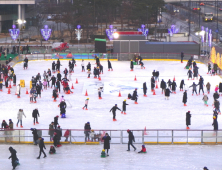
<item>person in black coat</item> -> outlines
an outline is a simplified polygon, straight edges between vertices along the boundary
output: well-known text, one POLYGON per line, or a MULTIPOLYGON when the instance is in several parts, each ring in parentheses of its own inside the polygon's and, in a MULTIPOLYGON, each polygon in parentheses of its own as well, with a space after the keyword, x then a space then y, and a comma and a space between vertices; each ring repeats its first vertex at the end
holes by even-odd
POLYGON ((8 159, 12 158, 11 159, 13 160, 11 162, 12 164, 14 170, 15 168, 19 163, 19 161, 16 154, 17 152, 14 148, 10 147, 9 146, 9 150, 11 154, 11 155, 8 159))
POLYGON ((126 114, 126 105, 128 105, 126 102, 126 98, 123 102, 122 108, 122 112, 121 113, 125 112, 123 113, 126 114))
POLYGON ((143 91, 145 98, 147 96, 146 93, 147 93, 147 89, 146 82, 144 82, 143 85, 143 91))
POLYGON ((194 81, 193 84, 188 88, 192 87, 193 88, 192 91, 192 95, 193 95, 195 91, 196 95, 198 95, 196 89, 196 88, 198 85, 197 83, 196 85, 194 81))
POLYGON ((165 91, 165 99, 169 100, 170 93, 172 93, 168 87, 165 91))
POLYGON ((13 84, 15 87, 16 83, 16 76, 17 75, 13 74, 13 84))
POLYGON ((200 94, 201 89, 202 91, 204 96, 203 84, 203 80, 202 82, 200 78, 198 85, 197 83, 198 86, 199 84, 199 96, 200 94))
POLYGON ((53 91, 53 95, 52 95, 54 99, 54 102, 56 102, 57 94, 57 90, 56 87, 53 91))
POLYGON ((101 74, 102 73, 103 75, 103 67, 100 63, 99 68, 99 73, 101 74))
POLYGON ((39 84, 38 83, 36 87, 37 95, 38 98, 38 94, 41 99, 41 86, 40 88, 39 84))
POLYGON ((153 91, 155 87, 155 80, 153 76, 151 78, 151 91, 153 91))
POLYGON ((156 78, 156 82, 158 80, 159 83, 159 71, 157 71, 155 72, 156 78))
POLYGON ((85 141, 86 143, 88 137, 88 142, 90 140, 89 136, 91 129, 90 122, 87 122, 84 127, 85 141))
POLYGON ((55 118, 54 116, 54 126, 56 130, 58 123, 59 125, 58 120, 58 116, 59 118, 58 114, 55 118))
POLYGON ((208 70, 207 74, 209 74, 209 71, 211 75, 211 65, 212 64, 208 63, 208 70))
POLYGON ((215 100, 214 103, 215 110, 220 113, 220 102, 217 100, 215 100))
POLYGON ((172 86, 172 92, 175 93, 176 93, 176 88, 177 86, 175 81, 173 79, 172 86))
POLYGON ((117 106, 117 104, 114 104, 116 105, 112 107, 110 111, 111 112, 112 110, 113 116, 113 121, 117 121, 115 117, 116 117, 116 111, 117 109, 121 111, 117 106))
POLYGON ((183 94, 183 101, 182 101, 184 104, 184 106, 188 106, 186 105, 187 101, 187 90, 185 90, 185 92, 183 94))
POLYGON ((33 128, 31 128, 32 133, 33 135, 34 145, 37 145, 38 141, 38 137, 39 138, 37 133, 37 129, 33 128))
POLYGON ((107 132, 104 137, 101 139, 104 140, 104 150, 107 150, 107 157, 108 155, 109 157, 108 152, 110 148, 110 142, 111 138, 108 134, 107 132))
POLYGON ((62 77, 60 73, 60 71, 58 71, 57 76, 57 80, 61 81, 61 77, 62 77))
POLYGON ((132 61, 131 59, 130 64, 131 71, 133 71, 134 66, 133 63, 133 59, 132 61))
POLYGON ((191 70, 192 69, 189 69, 187 74, 188 76, 188 81, 190 77, 192 80, 192 76, 193 74, 191 70))
POLYGON ((56 78, 55 78, 53 74, 50 80, 51 82, 52 80, 51 89, 53 85, 55 87, 56 78))
POLYGON ((187 113, 186 111, 186 124, 187 128, 185 129, 190 129, 189 126, 190 124, 191 126, 191 115, 189 110, 187 113))
POLYGON ((215 93, 213 95, 214 101, 218 99, 219 99, 219 95, 217 91, 215 91, 215 93))
POLYGON ((214 126, 214 130, 218 130, 218 126, 217 115, 214 114, 213 117, 213 122, 212 126, 214 126))
POLYGON ((55 132, 54 131, 53 142, 54 147, 57 147, 59 139, 58 134, 55 132))
POLYGON ((96 56, 96 62, 97 66, 99 66, 100 60, 98 56, 96 56))
POLYGON ((183 79, 182 78, 180 85, 180 91, 183 91, 183 88, 185 84, 183 79))
POLYGON ((133 93, 133 95, 131 99, 131 100, 135 100, 135 104, 139 104, 137 103, 138 97, 137 92, 137 88, 136 88, 133 93))
POLYGON ((39 149, 40 147, 39 156, 38 155, 37 159, 40 159, 41 153, 45 154, 44 155, 43 159, 44 158, 47 157, 43 149, 43 148, 46 149, 44 142, 44 139, 41 137, 39 137, 39 149))
POLYGON ((160 87, 162 90, 162 95, 164 91, 165 94, 166 87, 166 83, 162 78, 161 84, 160 82, 160 87))
POLYGON ((170 88, 171 90, 172 83, 170 79, 169 79, 167 83, 169 89, 170 88))
POLYGON ((219 93, 222 93, 222 83, 220 81, 219 86, 219 93))
POLYGON ((56 66, 55 61, 53 61, 52 66, 52 72, 55 73, 55 68, 56 66))
POLYGON ((87 70, 91 71, 91 66, 90 61, 87 66, 87 70))
POLYGON ((193 76, 195 79, 195 76, 198 80, 198 69, 200 69, 196 66, 194 66, 193 69, 193 76))
POLYGON ((128 144, 128 150, 126 151, 130 151, 130 144, 134 149, 135 152, 136 148, 135 146, 134 146, 132 142, 134 141, 135 143, 135 139, 133 134, 128 128, 127 133, 129 134, 128 139, 129 139, 128 144))
POLYGON ((39 112, 37 107, 36 109, 34 109, 32 113, 32 117, 34 118, 34 122, 33 120, 35 126, 35 120, 37 124, 39 124, 38 119, 39 115, 40 117, 39 112))
POLYGON ((110 60, 108 58, 108 71, 110 71, 110 68, 112 72, 113 70, 110 60))
POLYGON ((56 85, 59 92, 60 94, 60 82, 61 81, 57 80, 56 85))
POLYGON ((56 70, 59 71, 60 71, 60 66, 63 66, 60 64, 60 60, 58 58, 56 65, 56 70))
POLYGON ((185 53, 181 52, 181 63, 183 63, 183 60, 184 54, 185 53))

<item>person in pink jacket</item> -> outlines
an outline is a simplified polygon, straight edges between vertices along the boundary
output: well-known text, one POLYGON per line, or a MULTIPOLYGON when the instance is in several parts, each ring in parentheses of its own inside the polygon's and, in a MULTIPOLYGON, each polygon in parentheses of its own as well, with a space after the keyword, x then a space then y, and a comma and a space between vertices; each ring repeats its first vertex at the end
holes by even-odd
POLYGON ((215 92, 217 92, 219 88, 218 89, 218 85, 216 85, 215 90, 215 92))
POLYGON ((87 107, 88 106, 88 102, 89 98, 88 97, 85 101, 85 106, 82 108, 84 111, 84 108, 87 108, 85 110, 88 110, 87 107))

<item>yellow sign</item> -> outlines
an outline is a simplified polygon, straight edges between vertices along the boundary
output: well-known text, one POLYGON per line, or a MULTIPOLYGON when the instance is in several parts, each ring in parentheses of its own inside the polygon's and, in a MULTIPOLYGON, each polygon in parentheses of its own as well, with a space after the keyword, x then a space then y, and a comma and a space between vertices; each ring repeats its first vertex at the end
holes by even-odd
POLYGON ((25 87, 25 80, 20 80, 20 85, 21 87, 25 87))

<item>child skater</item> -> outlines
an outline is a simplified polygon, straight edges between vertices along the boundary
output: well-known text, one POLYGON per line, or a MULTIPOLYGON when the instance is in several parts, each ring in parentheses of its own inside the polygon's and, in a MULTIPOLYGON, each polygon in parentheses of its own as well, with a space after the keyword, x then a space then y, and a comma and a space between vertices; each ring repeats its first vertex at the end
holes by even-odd
POLYGON ((146 153, 146 150, 145 145, 142 145, 142 150, 137 153, 146 153))
POLYGON ((55 148, 56 147, 52 146, 51 145, 49 153, 51 154, 55 154, 56 152, 55 148))
POLYGON ((88 110, 87 107, 88 105, 89 98, 88 97, 85 101, 85 106, 82 108, 84 111, 84 108, 86 108, 85 110, 88 110))

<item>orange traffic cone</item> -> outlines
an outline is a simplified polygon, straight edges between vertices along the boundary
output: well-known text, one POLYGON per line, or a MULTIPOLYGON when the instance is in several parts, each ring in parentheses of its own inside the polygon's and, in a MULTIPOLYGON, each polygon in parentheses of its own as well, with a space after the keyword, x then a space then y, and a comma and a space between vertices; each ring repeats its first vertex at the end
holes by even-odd
POLYGON ((145 125, 144 131, 144 135, 148 135, 146 131, 146 127, 145 125))
POLYGON ((73 82, 72 85, 71 89, 74 89, 73 82))
POLYGON ((158 84, 156 82, 156 89, 158 89, 158 84))
POLYGON ((87 89, 85 95, 86 96, 88 96, 87 89))
POLYGON ((156 95, 155 90, 153 90, 153 95, 156 95))
POLYGON ((8 88, 8 94, 11 94, 10 88, 8 88))
POLYGON ((99 76, 98 80, 99 78, 99 81, 101 81, 101 77, 99 76))
POLYGON ((118 97, 121 97, 121 94, 119 89, 119 93, 118 97))
POLYGON ((78 84, 78 79, 76 77, 76 84, 78 84))
POLYGON ((10 84, 8 88, 12 88, 11 84, 11 80, 10 83, 10 84))
POLYGON ((173 79, 175 82, 176 80, 175 79, 175 75, 173 79))
POLYGON ((28 89, 27 87, 26 90, 26 94, 29 94, 28 89))
POLYGON ((135 75, 134 81, 137 81, 137 79, 135 75))

